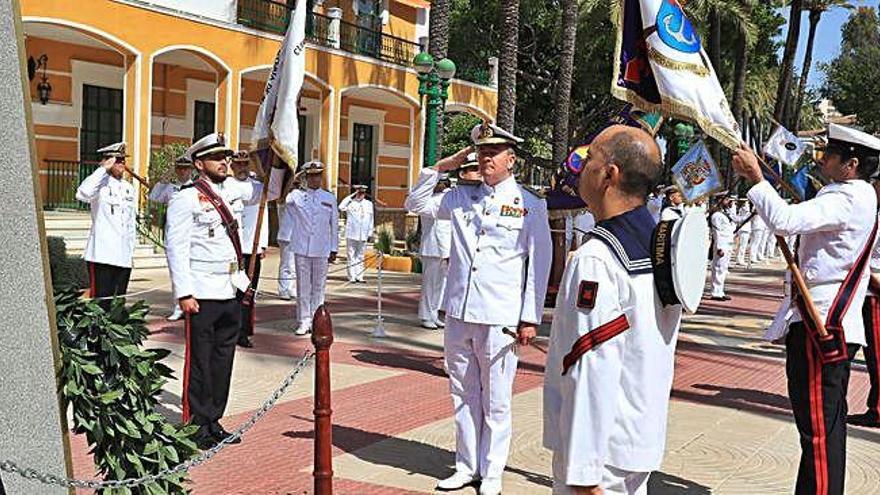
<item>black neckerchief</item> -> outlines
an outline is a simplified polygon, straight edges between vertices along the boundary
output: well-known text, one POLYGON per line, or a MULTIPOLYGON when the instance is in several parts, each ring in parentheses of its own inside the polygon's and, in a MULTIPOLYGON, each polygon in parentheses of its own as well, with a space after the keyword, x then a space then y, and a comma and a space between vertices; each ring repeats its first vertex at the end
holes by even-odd
POLYGON ((589 234, 604 242, 629 274, 643 274, 652 272, 651 254, 652 238, 656 223, 645 205, 619 215, 599 222, 589 234))

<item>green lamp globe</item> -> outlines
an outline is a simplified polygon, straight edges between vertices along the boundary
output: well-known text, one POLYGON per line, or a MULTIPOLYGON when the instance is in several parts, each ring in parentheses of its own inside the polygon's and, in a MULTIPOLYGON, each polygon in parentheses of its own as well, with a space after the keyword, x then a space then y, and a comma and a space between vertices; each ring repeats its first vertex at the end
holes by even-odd
POLYGON ((433 58, 429 53, 425 52, 420 52, 414 57, 413 61, 413 65, 416 71, 420 74, 426 74, 430 72, 434 66, 434 62, 433 58))
POLYGON ((441 79, 450 79, 454 76, 456 71, 456 67, 453 61, 447 58, 444 58, 437 63, 436 67, 438 75, 441 79))

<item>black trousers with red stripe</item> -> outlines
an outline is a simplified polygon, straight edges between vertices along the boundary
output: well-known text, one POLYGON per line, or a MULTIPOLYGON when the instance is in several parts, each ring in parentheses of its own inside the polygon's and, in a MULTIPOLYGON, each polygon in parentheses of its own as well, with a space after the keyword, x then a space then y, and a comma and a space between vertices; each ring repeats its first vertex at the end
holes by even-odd
POLYGON ((846 426, 847 406, 846 397, 850 371, 850 363, 859 346, 848 345, 849 360, 822 366, 817 349, 807 334, 803 324, 799 322, 791 325, 786 341, 786 370, 789 396, 797 428, 800 434, 801 456, 795 491, 799 495, 835 495, 844 493, 846 449, 846 426))
MULTIPOLYGON (((240 337, 249 337, 254 335, 255 317, 255 300, 250 306, 241 305, 241 314, 240 337)), ((261 268, 261 259, 259 255, 256 258, 254 275, 252 281, 252 286, 255 292, 258 286, 261 268)), ((250 254, 244 254, 244 262, 245 270, 249 269, 251 256, 250 254)), ((245 293, 239 291, 236 298, 241 302, 245 293)))
POLYGON ((184 373, 183 419, 198 425, 210 425, 221 418, 227 404, 234 356, 240 323, 240 303, 236 298, 227 300, 199 300, 199 313, 186 315, 186 326, 187 342, 184 373))
MULTIPOLYGON (((88 262, 90 282, 90 293, 91 297, 106 297, 126 294, 127 292, 131 272, 131 268, 121 267, 102 263, 88 262)), ((109 307, 111 301, 107 300, 100 303, 104 308, 109 307)))
POLYGON ((863 350, 870 382, 870 388, 867 400, 867 412, 880 420, 880 373, 878 373, 878 361, 880 361, 880 296, 873 294, 869 291, 863 306, 863 316, 866 342, 867 346, 863 350))

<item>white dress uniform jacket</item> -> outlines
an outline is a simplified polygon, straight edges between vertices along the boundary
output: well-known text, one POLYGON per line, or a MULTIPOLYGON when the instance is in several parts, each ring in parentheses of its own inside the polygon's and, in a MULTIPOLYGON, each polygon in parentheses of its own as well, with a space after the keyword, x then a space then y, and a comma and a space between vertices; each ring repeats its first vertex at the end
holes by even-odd
POLYGON ((352 240, 366 242, 369 237, 373 235, 374 225, 374 212, 373 203, 365 198, 359 201, 354 199, 353 195, 345 197, 339 205, 338 210, 346 213, 345 237, 352 240))
MULTIPOLYGON (((855 260, 869 242, 869 237, 877 217, 877 201, 874 189, 866 182, 859 179, 830 184, 820 189, 816 197, 803 203, 789 205, 780 197, 768 182, 762 181, 750 189, 748 196, 772 234, 785 236, 800 235, 798 255, 801 271, 817 309, 823 319, 827 317, 827 313, 837 294, 839 288, 855 260)), ((867 291, 869 273, 866 269, 851 300, 856 304, 851 304, 842 321, 847 343, 865 345, 862 313, 859 309, 867 291)), ((802 321, 799 312, 795 310, 792 315, 792 322, 802 321)), ((788 308, 783 307, 779 312, 784 313, 788 308)))
POLYGON ((683 207, 679 205, 680 206, 671 206, 663 209, 660 215, 660 221, 665 221, 678 220, 682 218, 684 213, 683 207))
MULTIPOLYGON (((243 254, 252 254, 254 238, 256 230, 257 219, 259 211, 259 201, 255 204, 246 204, 242 210, 240 235, 243 254)), ((264 207, 262 225, 260 231, 260 238, 258 248, 258 253, 262 253, 268 247, 269 229, 268 205, 264 207)), ((237 181, 247 187, 258 188, 262 187, 260 182, 250 176, 246 181, 237 181)))
MULTIPOLYGON (((195 299, 226 300, 235 298, 236 290, 231 278, 237 271, 237 256, 218 213, 212 204, 194 187, 186 187, 173 197, 168 209, 166 231, 166 251, 176 299, 192 295, 195 299)), ((263 185, 256 181, 242 182, 230 177, 221 184, 209 183, 223 200, 241 227, 242 215, 245 205, 259 204, 263 185)), ((273 169, 270 180, 269 200, 277 199, 278 195, 277 187, 280 183, 284 169, 273 169)))
POLYGON ((154 203, 168 204, 175 193, 176 193, 181 189, 181 185, 175 183, 165 182, 161 182, 154 185, 149 194, 148 199, 154 203))
POLYGON ((730 210, 725 211, 717 211, 711 215, 711 225, 715 241, 714 248, 723 250, 726 257, 730 257, 734 242, 734 232, 737 226, 735 213, 730 210))
POLYGON ((90 204, 91 227, 84 254, 86 261, 131 269, 133 255, 136 243, 136 222, 135 189, 127 180, 113 178, 104 167, 100 166, 80 184, 76 192, 76 199, 90 204))
POLYGON ((521 321, 537 324, 541 323, 551 257, 551 241, 546 205, 543 200, 520 187, 512 176, 494 187, 483 184, 472 186, 458 186, 450 190, 440 202, 432 201, 433 191, 440 176, 434 169, 424 168, 420 174, 419 180, 405 202, 409 211, 451 221, 453 238, 444 304, 446 315, 468 323, 515 326, 521 321))
MULTIPOLYGON (((647 209, 643 207, 598 224, 585 243, 573 255, 564 272, 554 313, 545 374, 543 405, 543 445, 554 452, 554 482, 570 486, 600 485, 607 467, 633 472, 648 472, 660 468, 665 448, 668 405, 674 370, 674 357, 681 314, 681 306, 663 306, 656 291, 650 261, 650 250, 653 221, 647 209), (578 339, 591 333, 599 343, 573 361, 563 376, 567 356, 578 339), (624 232, 635 232, 636 243, 614 233, 614 223, 624 232), (595 234, 604 229, 605 236, 595 234)), ((554 493, 567 493, 566 489, 554 485, 554 493)))
POLYGON ((292 232, 290 240, 293 253, 298 256, 317 257, 328 257, 331 252, 338 252, 338 211, 335 195, 323 189, 297 189, 290 192, 286 198, 286 208, 293 219, 291 226, 292 232))
POLYGON ((281 242, 291 242, 293 231, 293 226, 295 221, 292 208, 285 203, 278 203, 278 229, 276 239, 281 242))
MULTIPOLYGON (((430 201, 435 204, 430 207, 431 213, 424 213, 419 215, 422 230, 419 255, 424 257, 448 258, 450 253, 452 234, 452 226, 450 220, 440 219, 436 218, 433 214, 439 207, 440 203, 449 190, 447 189, 442 192, 434 193, 431 197, 430 201)), ((409 210, 411 203, 410 197, 408 197, 405 203, 405 207, 409 210)))

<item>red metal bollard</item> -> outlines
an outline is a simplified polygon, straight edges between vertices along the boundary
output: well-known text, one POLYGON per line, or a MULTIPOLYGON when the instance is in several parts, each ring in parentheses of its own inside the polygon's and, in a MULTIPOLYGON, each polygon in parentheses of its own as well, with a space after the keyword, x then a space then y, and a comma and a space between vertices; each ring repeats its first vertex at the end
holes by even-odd
POLYGON ((314 495, 332 495, 333 491, 332 450, 332 439, 330 365, 329 351, 333 341, 333 335, 331 318, 323 304, 314 313, 312 340, 316 355, 315 378, 314 418, 315 430, 314 457, 314 495))

